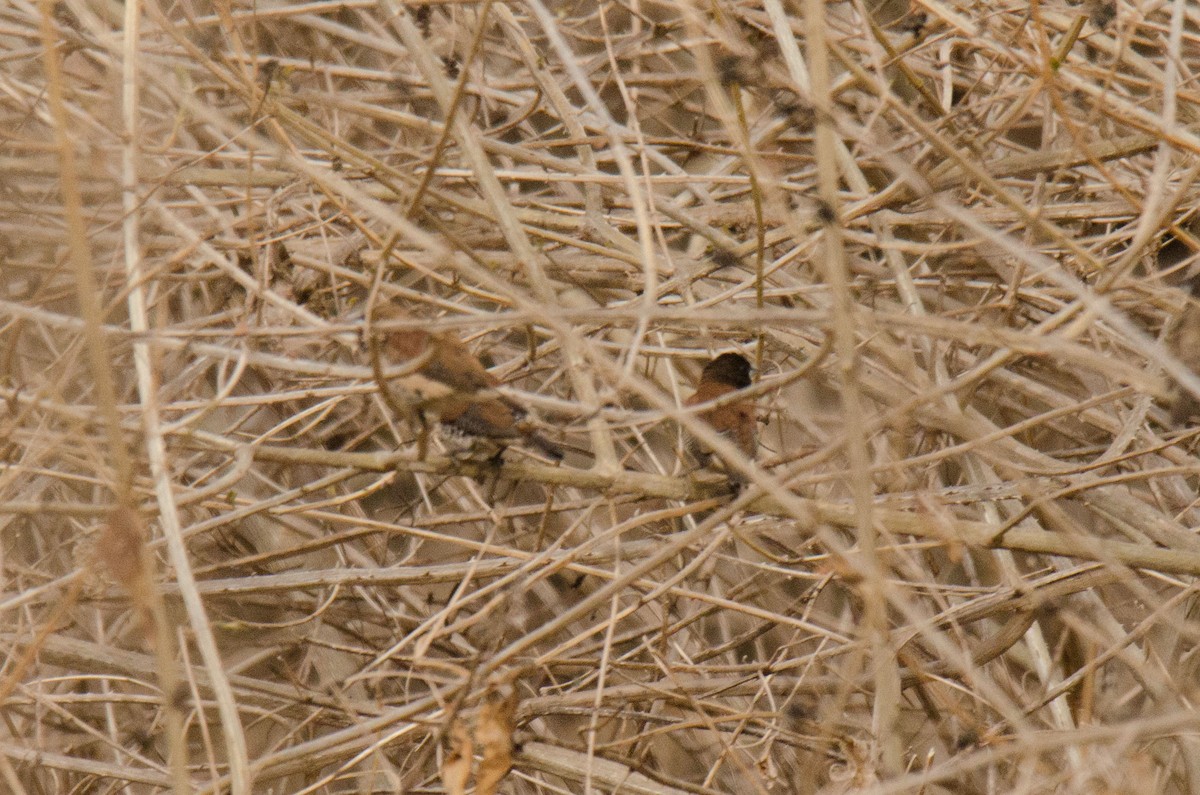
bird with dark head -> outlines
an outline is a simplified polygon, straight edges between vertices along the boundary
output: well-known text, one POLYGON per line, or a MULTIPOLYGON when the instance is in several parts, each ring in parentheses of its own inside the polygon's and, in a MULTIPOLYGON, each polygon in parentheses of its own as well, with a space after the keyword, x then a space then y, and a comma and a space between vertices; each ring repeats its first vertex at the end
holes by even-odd
POLYGON ((398 307, 386 303, 375 308, 372 323, 394 326, 378 330, 373 347, 381 366, 376 371, 386 395, 398 395, 402 408, 415 412, 423 424, 432 423, 452 452, 476 452, 483 448, 498 456, 511 443, 534 448, 555 460, 563 459, 563 449, 538 434, 525 419, 527 411, 516 402, 498 393, 499 381, 460 339, 448 333, 438 333, 417 325, 395 326, 402 321, 412 324, 414 319, 398 307))
MULTIPOLYGON (((706 364, 694 394, 685 400, 684 405, 688 407, 698 406, 715 401, 751 385, 752 366, 744 356, 730 351, 718 356, 706 364)), ((709 425, 718 433, 727 438, 749 459, 755 459, 758 449, 756 408, 753 399, 742 399, 724 403, 698 413, 698 417, 709 425)), ((699 440, 688 435, 687 450, 702 468, 711 465, 712 451, 699 440)), ((727 467, 731 481, 737 485, 745 482, 741 473, 727 467)))

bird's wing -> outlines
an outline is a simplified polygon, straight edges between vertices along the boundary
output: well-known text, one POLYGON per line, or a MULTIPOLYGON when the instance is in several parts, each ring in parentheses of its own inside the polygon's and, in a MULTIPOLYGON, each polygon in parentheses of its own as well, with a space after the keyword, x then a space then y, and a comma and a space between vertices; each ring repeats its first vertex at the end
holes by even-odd
POLYGON ((451 425, 465 434, 494 439, 505 439, 512 438, 517 435, 516 418, 513 411, 503 402, 497 399, 461 400, 447 401, 440 407, 439 418, 442 423, 451 425))
POLYGON ((460 340, 440 336, 435 342, 437 352, 422 370, 424 375, 445 384, 460 393, 469 394, 494 388, 499 382, 482 364, 460 340))

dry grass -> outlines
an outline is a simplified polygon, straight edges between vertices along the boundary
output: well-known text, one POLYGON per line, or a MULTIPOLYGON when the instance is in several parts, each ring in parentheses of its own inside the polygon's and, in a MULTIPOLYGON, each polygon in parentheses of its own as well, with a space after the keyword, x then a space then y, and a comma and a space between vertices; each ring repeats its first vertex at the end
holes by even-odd
POLYGON ((677 0, 473 2, 16 2, 0 10, 0 253, 1 469, 0 790, 16 793, 364 793, 440 791, 439 767, 450 757, 456 777, 489 693, 515 689, 518 752, 501 792, 1179 793, 1200 791, 1193 577, 1200 573, 1194 432, 1171 428, 1161 404, 1175 382, 1200 383, 1160 342, 1183 305, 1196 174, 1200 11, 1188 4, 1049 3, 677 0), (361 336, 364 305, 389 300, 464 337, 572 452, 556 467, 510 449, 501 469, 415 452, 416 429, 380 395, 361 336), (707 356, 736 347, 759 362, 763 450, 748 489, 731 499, 717 474, 690 474, 679 462, 680 405, 707 356))

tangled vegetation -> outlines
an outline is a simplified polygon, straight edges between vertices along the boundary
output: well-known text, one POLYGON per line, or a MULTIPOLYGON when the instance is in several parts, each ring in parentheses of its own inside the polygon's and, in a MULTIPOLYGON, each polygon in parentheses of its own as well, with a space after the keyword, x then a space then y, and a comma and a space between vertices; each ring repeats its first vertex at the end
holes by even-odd
POLYGON ((0 789, 15 793, 564 793, 1182 793, 1200 790, 1193 577, 1200 573, 1194 417, 1170 409, 1200 392, 1180 323, 1194 268, 1200 14, 1190 3, 747 0, 316 0, 312 2, 16 0, 0 11, 0 390, 5 458, 0 469, 0 789), (465 343, 566 456, 560 463, 513 445, 495 460, 448 453, 385 388, 366 317, 386 305, 465 343), (731 350, 755 362, 760 449, 752 462, 683 405, 708 359, 731 350), (697 470, 684 452, 687 433, 710 441, 722 464, 697 470))

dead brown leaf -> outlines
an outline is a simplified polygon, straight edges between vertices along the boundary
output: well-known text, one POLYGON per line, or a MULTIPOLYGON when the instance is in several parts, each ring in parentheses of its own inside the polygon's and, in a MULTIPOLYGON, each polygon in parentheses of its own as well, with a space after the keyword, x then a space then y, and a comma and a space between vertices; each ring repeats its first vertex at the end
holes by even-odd
POLYGON ((518 700, 515 687, 510 684, 503 687, 507 692, 502 693, 500 687, 492 686, 485 695, 476 731, 475 738, 482 748, 483 757, 477 774, 476 795, 495 795, 501 782, 512 766, 513 736, 515 729, 515 717, 518 700))
POLYGON ((96 551, 97 555, 113 577, 126 591, 134 608, 140 626, 148 643, 153 642, 153 612, 154 586, 150 572, 145 544, 147 534, 144 520, 135 508, 122 506, 112 511, 99 539, 96 551))
POLYGON ((463 721, 455 719, 450 728, 450 745, 441 769, 441 779, 448 795, 465 795, 468 781, 470 775, 473 752, 473 743, 466 725, 463 721))

